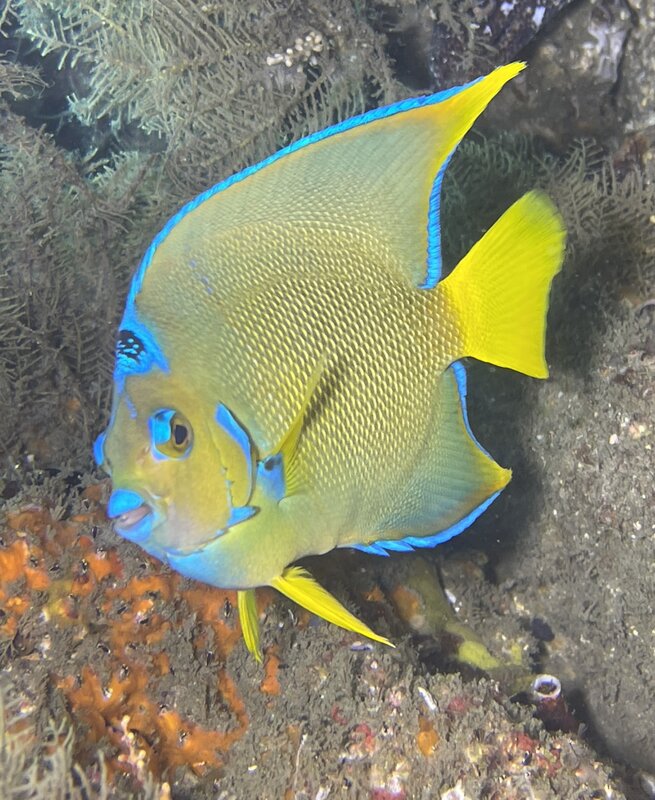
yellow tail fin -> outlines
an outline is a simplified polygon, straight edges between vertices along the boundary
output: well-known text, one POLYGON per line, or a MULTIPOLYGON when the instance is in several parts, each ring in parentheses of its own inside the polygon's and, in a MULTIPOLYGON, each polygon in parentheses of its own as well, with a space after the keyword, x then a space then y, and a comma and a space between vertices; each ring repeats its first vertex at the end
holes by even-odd
POLYGON ((336 625, 392 647, 395 647, 389 640, 375 633, 367 626, 348 611, 328 592, 315 581, 307 571, 299 567, 289 567, 283 571, 282 575, 270 582, 273 587, 309 611, 336 625))
POLYGON ((537 378, 547 378, 548 371, 545 358, 545 331, 550 283, 561 267, 566 235, 561 217, 551 200, 539 191, 531 191, 515 202, 473 247, 448 277, 440 284, 460 322, 463 356, 470 356, 499 366, 513 369, 537 378))

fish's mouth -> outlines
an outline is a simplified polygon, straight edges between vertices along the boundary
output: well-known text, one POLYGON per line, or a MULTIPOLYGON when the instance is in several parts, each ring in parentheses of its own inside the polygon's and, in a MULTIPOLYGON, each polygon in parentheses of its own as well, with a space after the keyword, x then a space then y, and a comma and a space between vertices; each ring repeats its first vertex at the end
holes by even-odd
POLYGON ((116 518, 114 522, 115 529, 120 535, 133 540, 140 540, 148 535, 152 529, 152 522, 153 512, 149 505, 144 504, 135 509, 125 513, 116 518))
POLYGON ((142 497, 135 492, 120 489, 113 492, 109 502, 107 511, 108 515, 113 520, 115 532, 133 542, 142 542, 150 536, 155 525, 155 514, 152 506, 144 501, 142 497))

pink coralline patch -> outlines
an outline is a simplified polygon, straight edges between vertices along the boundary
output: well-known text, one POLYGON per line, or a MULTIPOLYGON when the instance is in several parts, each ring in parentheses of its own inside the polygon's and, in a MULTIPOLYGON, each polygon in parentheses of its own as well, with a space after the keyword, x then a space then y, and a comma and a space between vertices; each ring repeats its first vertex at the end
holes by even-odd
POLYGON ((347 725, 348 721, 340 706, 336 704, 334 704, 331 710, 331 719, 338 724, 343 726, 347 725))
POLYGON ((464 715, 471 707, 471 699, 464 695, 458 696, 451 699, 445 708, 446 714, 455 717, 464 715))
POLYGON ((522 766, 528 760, 533 768, 545 772, 548 776, 552 776, 561 768, 560 751, 553 748, 545 749, 543 743, 523 732, 515 732, 506 737, 502 749, 504 761, 508 764, 518 764, 522 766))
POLYGON ((357 761, 370 757, 377 749, 377 743, 375 734, 369 725, 365 723, 359 723, 351 730, 350 734, 349 741, 346 747, 347 757, 350 760, 357 761))

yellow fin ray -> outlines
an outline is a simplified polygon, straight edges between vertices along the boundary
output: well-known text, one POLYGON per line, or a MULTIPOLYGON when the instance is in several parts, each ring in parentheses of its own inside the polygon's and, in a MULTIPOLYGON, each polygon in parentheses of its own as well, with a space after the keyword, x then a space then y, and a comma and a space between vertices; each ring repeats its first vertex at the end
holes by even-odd
POLYGON ((237 602, 241 626, 245 644, 250 653, 254 656, 257 662, 261 663, 262 658, 259 640, 259 623, 256 604, 255 590, 241 590, 237 592, 237 602))
POLYGON ((292 600, 312 613, 338 626, 387 645, 395 647, 390 641, 372 631, 366 624, 359 620, 340 604, 338 600, 317 583, 307 571, 299 567, 289 567, 278 577, 271 581, 271 586, 292 600))
POLYGON ((304 425, 307 411, 314 397, 318 385, 325 370, 326 358, 322 357, 312 373, 306 387, 299 411, 277 446, 273 448, 271 455, 279 453, 282 457, 282 462, 284 471, 285 491, 285 496, 288 497, 299 492, 302 488, 302 476, 298 472, 295 456, 304 425))
POLYGON ((541 192, 531 191, 515 202, 472 248, 448 277, 439 284, 460 321, 462 340, 460 357, 469 356, 538 378, 547 378, 548 372, 545 357, 545 332, 550 284, 561 267, 565 244, 565 231, 561 217, 551 200, 541 192))

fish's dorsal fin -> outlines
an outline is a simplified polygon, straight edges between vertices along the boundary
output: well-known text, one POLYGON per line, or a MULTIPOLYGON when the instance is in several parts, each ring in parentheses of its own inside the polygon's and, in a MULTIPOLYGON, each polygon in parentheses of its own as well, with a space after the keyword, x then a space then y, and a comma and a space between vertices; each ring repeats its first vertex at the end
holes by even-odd
POLYGON ((284 497, 288 497, 302 491, 302 477, 299 473, 296 456, 299 442, 305 422, 307 412, 313 400, 319 383, 325 371, 327 358, 323 356, 318 362, 312 373, 306 386, 299 410, 277 445, 273 447, 270 454, 259 461, 257 475, 258 484, 263 488, 265 492, 279 501, 284 497))
MULTIPOLYGON (((350 273, 360 264, 373 264, 368 278, 375 281, 381 274, 394 274, 397 278, 425 288, 432 288, 441 277, 440 203, 441 180, 450 155, 490 101, 526 65, 517 62, 502 66, 473 82, 432 95, 407 99, 366 113, 307 136, 258 163, 213 186, 186 205, 162 228, 144 257, 130 289, 130 302, 136 298, 151 262, 157 258, 159 271, 188 261, 192 252, 194 261, 228 252, 235 239, 239 242, 265 242, 269 253, 279 247, 275 265, 276 275, 297 275, 299 270, 350 273), (347 258, 323 258, 326 236, 338 248, 349 248, 347 258), (305 259, 288 258, 290 242, 300 242, 308 255, 305 259)), ((221 265, 225 292, 233 292, 231 281, 241 281, 240 267, 227 254, 225 265, 221 265)))
POLYGON ((262 658, 259 640, 259 625, 256 602, 255 590, 239 590, 237 593, 237 602, 241 626, 245 644, 249 652, 253 655, 257 662, 261 663, 262 658))
POLYGON ((312 613, 338 626, 387 645, 395 647, 388 639, 375 633, 366 624, 359 620, 352 614, 334 597, 316 582, 308 572, 300 567, 287 567, 281 575, 271 581, 270 585, 295 602, 312 613))

